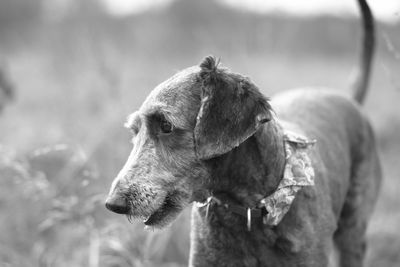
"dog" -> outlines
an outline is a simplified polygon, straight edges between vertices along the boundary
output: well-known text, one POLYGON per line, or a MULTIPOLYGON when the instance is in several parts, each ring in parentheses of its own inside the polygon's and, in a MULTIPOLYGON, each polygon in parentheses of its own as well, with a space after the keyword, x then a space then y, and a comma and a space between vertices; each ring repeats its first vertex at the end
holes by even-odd
POLYGON ((159 85, 152 91, 138 111, 129 116, 126 125, 132 132, 133 149, 126 163, 113 182, 106 203, 108 210, 134 218, 141 218, 148 227, 163 228, 172 222, 184 208, 193 202, 192 215, 190 266, 329 266, 333 251, 337 250, 340 266, 362 267, 366 246, 366 228, 378 195, 381 176, 380 165, 372 129, 360 106, 366 94, 374 47, 374 26, 371 12, 365 0, 358 0, 363 15, 364 27, 364 38, 360 73, 353 99, 328 91, 298 89, 278 95, 271 100, 264 96, 250 79, 221 67, 213 56, 206 57, 200 65, 185 69, 159 85))

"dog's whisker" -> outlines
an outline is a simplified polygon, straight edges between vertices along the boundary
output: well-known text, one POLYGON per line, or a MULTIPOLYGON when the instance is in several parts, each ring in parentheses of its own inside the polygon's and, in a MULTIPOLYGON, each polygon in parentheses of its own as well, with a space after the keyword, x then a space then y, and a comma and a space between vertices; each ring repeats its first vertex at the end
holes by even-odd
POLYGON ((127 214, 126 217, 128 221, 128 222, 132 224, 133 223, 132 220, 132 215, 131 214, 127 214))

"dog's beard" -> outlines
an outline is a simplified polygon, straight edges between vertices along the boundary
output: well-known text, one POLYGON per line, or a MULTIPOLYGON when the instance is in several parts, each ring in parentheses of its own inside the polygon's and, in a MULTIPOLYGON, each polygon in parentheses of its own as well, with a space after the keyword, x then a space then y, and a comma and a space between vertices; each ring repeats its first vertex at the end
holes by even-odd
POLYGON ((146 229, 158 228, 160 229, 165 227, 172 223, 180 213, 189 203, 187 195, 181 192, 174 192, 167 194, 163 201, 155 208, 149 208, 146 213, 141 215, 135 214, 131 212, 127 215, 128 221, 132 221, 133 218, 141 218, 146 226, 146 229))

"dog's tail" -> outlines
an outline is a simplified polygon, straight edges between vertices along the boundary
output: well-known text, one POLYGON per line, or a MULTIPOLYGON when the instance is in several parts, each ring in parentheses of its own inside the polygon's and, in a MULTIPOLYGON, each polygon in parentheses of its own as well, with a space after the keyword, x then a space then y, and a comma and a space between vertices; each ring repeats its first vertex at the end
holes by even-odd
POLYGON ((354 90, 353 97, 358 103, 362 104, 366 95, 368 87, 373 57, 375 46, 375 33, 374 18, 372 13, 368 5, 365 0, 357 0, 361 12, 363 29, 363 37, 362 44, 361 57, 358 71, 355 82, 355 86, 354 90))

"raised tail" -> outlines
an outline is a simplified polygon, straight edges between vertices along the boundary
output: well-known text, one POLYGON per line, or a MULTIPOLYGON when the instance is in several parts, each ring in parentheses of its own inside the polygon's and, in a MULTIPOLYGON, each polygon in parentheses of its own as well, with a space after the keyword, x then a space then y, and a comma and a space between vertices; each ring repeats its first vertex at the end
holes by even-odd
POLYGON ((366 1, 364 0, 357 0, 360 8, 362 19, 363 31, 363 35, 361 55, 358 72, 356 77, 355 86, 354 90, 353 97, 358 103, 362 104, 366 95, 368 87, 372 64, 375 47, 375 33, 374 18, 372 13, 366 1))

